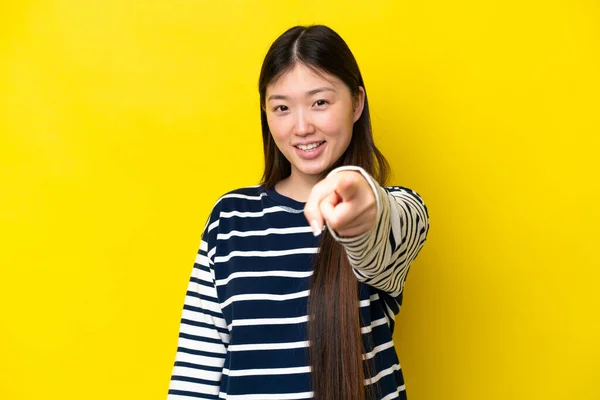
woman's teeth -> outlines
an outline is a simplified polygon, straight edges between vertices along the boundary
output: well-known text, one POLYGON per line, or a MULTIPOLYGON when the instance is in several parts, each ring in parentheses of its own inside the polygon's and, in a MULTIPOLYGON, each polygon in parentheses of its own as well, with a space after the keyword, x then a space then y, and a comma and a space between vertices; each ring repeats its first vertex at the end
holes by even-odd
POLYGON ((313 143, 306 145, 297 145, 296 147, 304 151, 308 151, 316 148, 325 142, 315 142, 317 143, 313 143))

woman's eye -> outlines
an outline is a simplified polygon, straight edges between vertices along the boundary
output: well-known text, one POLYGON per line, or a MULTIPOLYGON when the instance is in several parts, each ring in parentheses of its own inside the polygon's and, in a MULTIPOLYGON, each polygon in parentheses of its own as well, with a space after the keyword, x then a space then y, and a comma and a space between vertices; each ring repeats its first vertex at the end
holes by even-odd
POLYGON ((318 100, 315 102, 315 106, 316 105, 320 107, 328 103, 326 100, 320 99, 322 100, 318 100))
POLYGON ((281 105, 276 107, 275 106, 274 111, 283 111, 281 112, 287 111, 288 107, 284 105, 281 105))

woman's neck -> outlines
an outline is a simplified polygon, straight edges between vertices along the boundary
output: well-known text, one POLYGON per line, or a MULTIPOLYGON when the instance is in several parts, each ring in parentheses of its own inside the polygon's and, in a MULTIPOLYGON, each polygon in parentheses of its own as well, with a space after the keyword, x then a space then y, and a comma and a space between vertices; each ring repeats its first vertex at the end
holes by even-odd
POLYGON ((300 202, 306 202, 314 185, 320 181, 322 177, 311 175, 306 175, 294 174, 292 171, 292 175, 278 182, 275 186, 275 190, 280 194, 300 202))

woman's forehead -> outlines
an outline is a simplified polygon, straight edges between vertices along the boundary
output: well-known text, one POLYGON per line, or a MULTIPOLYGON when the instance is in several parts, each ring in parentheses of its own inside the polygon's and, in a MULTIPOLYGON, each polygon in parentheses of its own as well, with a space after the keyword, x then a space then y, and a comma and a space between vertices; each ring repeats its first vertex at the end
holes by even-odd
POLYGON ((287 92, 308 91, 313 90, 319 87, 328 87, 336 91, 339 89, 341 82, 337 77, 326 72, 322 71, 298 63, 291 69, 283 73, 267 85, 267 93, 270 94, 276 92, 287 92))

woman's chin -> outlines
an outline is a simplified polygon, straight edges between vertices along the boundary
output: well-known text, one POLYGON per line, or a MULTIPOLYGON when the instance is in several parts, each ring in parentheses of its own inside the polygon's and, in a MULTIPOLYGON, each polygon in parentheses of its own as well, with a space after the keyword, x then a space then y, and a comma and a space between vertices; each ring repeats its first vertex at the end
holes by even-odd
POLYGON ((303 175, 308 176, 320 177, 325 174, 326 168, 327 167, 320 165, 316 166, 301 166, 298 168, 296 168, 299 173, 303 175))

